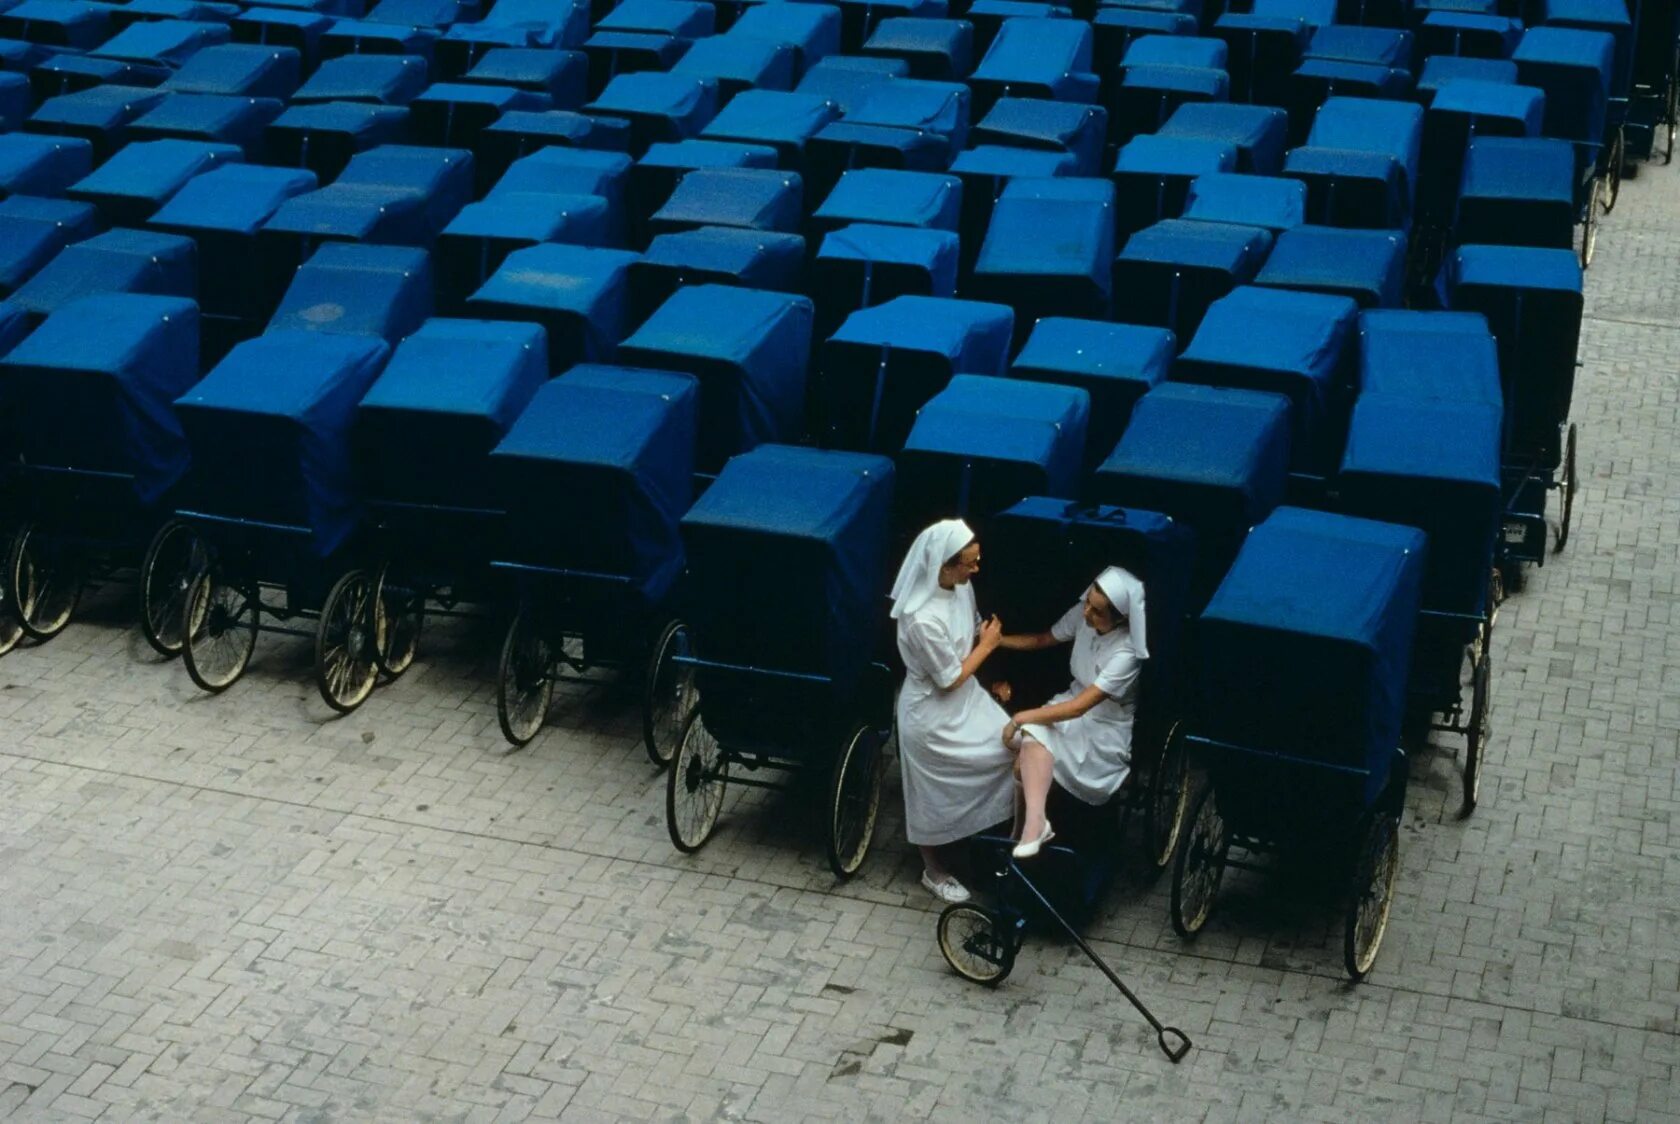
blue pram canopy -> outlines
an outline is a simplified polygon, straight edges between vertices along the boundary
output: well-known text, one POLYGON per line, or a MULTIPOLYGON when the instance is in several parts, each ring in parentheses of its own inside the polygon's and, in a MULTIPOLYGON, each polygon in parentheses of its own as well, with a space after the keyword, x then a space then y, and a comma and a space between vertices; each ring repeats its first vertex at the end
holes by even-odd
MULTIPOLYGON (((1364 807, 1374 802, 1384 788, 1400 734, 1426 548, 1425 535, 1413 528, 1294 508, 1281 508, 1254 530, 1198 623, 1198 705, 1193 732, 1255 753, 1274 754, 1354 771, 1364 807)), ((1298 828, 1310 837, 1317 825, 1303 822, 1298 828)), ((1325 807, 1327 816, 1348 810, 1325 807)))
POLYGON ((888 169, 869 168, 847 171, 812 215, 813 226, 827 230, 848 223, 858 222, 957 231, 962 199, 962 182, 953 176, 888 169))
POLYGON ((808 299, 795 295, 720 285, 700 285, 679 289, 620 347, 618 356, 626 364, 685 371, 699 377, 702 387, 699 471, 715 472, 728 458, 762 444, 789 440, 803 433, 807 368, 810 350, 813 307, 808 299))
POLYGON ((1173 332, 1159 328, 1048 316, 1038 321, 1010 369, 1012 377, 1079 387, 1091 396, 1091 411, 1088 429, 1086 462, 1089 466, 1106 457, 1126 427, 1134 405, 1141 396, 1167 378, 1177 347, 1173 332))
POLYGON ((356 527, 360 516, 352 468, 351 432, 357 406, 384 364, 390 348, 378 337, 273 329, 234 348, 199 384, 176 402, 193 455, 186 504, 197 511, 307 532, 309 552, 323 559, 342 546, 356 527))
POLYGON ((1546 26, 1528 29, 1511 57, 1517 66, 1521 83, 1540 88, 1546 92, 1545 135, 1595 146, 1603 140, 1615 62, 1616 41, 1608 32, 1546 26))
POLYGON ((12 295, 10 302, 40 318, 79 298, 100 292, 124 292, 191 297, 196 294, 198 281, 193 241, 177 236, 119 227, 65 248, 12 295))
POLYGON ((156 502, 185 472, 190 455, 172 404, 198 380, 198 312, 193 302, 181 298, 109 293, 68 301, 0 361, 0 387, 11 434, 6 446, 20 453, 24 463, 95 472, 121 473, 131 478, 132 497, 144 506, 156 502))
POLYGON ((1011 179, 996 202, 974 269, 972 296, 1011 305, 1021 313, 1018 326, 1024 329, 1028 321, 1052 312, 1106 319, 1109 307, 1115 229, 1113 186, 1107 180, 1082 178, 1011 179))
POLYGON ((1177 108, 1157 133, 1162 137, 1194 136, 1224 141, 1237 147, 1239 154, 1238 171, 1262 175, 1275 174, 1281 167, 1288 138, 1288 118, 1284 110, 1265 106, 1224 103, 1188 103, 1177 108))
POLYGON ((1293 179, 1230 173, 1216 173, 1197 177, 1190 184, 1183 213, 1185 219, 1255 226, 1278 232, 1304 223, 1307 194, 1305 185, 1293 179))
POLYGON ((0 134, 0 196, 20 195, 57 196, 71 184, 87 175, 93 167, 93 146, 85 139, 20 133, 0 134))
POLYGON ((686 614, 698 656, 721 663, 820 676, 830 681, 826 689, 726 673, 700 680, 707 725, 722 737, 737 733, 777 736, 776 723, 750 699, 846 701, 874 651, 892 562, 888 555, 894 474, 892 462, 880 456, 766 445, 733 459, 681 523, 689 561, 686 614))
POLYGON ((488 455, 548 376, 546 339, 542 327, 521 323, 431 319, 401 343, 359 406, 355 434, 359 476, 364 494, 377 501, 470 508, 484 506, 489 490, 488 455))
POLYGON ((559 372, 576 363, 610 360, 625 328, 630 267, 639 256, 627 251, 546 242, 509 252, 498 270, 467 302, 469 311, 487 318, 523 320, 541 324, 547 332, 549 370, 559 372))
POLYGON ((1260 286, 1350 296, 1363 308, 1398 308, 1402 302, 1407 240, 1397 231, 1350 229, 1307 225, 1283 232, 1254 282, 1260 286))
POLYGON ((491 456, 499 505, 507 511, 507 540, 514 561, 580 573, 623 578, 644 607, 665 602, 684 566, 684 554, 677 524, 694 498, 693 469, 699 418, 700 388, 692 377, 677 373, 583 364, 540 387, 491 456))
POLYGON ((327 243, 299 268, 269 324, 269 330, 303 330, 326 333, 374 336, 395 343, 418 327, 432 311, 432 271, 425 251, 403 247, 327 243))

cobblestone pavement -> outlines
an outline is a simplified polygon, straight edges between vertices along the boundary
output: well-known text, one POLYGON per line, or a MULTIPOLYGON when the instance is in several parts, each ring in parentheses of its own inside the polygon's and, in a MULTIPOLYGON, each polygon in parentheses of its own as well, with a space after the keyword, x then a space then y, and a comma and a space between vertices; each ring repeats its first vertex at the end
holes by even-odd
POLYGON ((1672 629, 1680 540, 1680 168, 1646 168, 1606 223, 1590 286, 1576 415, 1582 427, 1583 495, 1571 548, 1533 576, 1501 614, 1493 745, 1481 810, 1460 822, 1450 753, 1423 757, 1413 780, 1394 918, 1376 972, 1360 987, 1343 982, 1335 918, 1318 904, 1234 877, 1207 932, 1186 947, 1167 924, 1166 881, 1122 880, 1089 930, 1099 950, 1198 1046, 1181 1067, 1167 1065, 1139 1020, 1074 948, 1032 940, 1010 980, 994 992, 966 986, 947 971, 934 943, 934 911, 893 814, 864 876, 836 887, 796 803, 732 798, 719 834, 698 857, 678 857, 663 829, 663 785, 634 744, 636 717, 623 689, 582 688, 559 699, 550 729, 523 753, 506 753, 494 717, 490 636, 463 629, 433 641, 411 673, 349 717, 332 721, 313 691, 306 643, 264 638, 251 675, 220 698, 200 697, 178 666, 157 663, 108 596, 59 640, 0 662, 0 1118, 139 1120, 901 1119, 1000 1120, 1680 1120, 1680 827, 1675 772, 1680 725, 1680 636, 1672 629))

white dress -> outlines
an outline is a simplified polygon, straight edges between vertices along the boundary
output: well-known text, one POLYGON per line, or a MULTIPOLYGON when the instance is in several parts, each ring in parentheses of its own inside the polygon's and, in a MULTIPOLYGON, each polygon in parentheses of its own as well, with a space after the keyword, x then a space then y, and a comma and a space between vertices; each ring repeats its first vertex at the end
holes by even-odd
POLYGON ((897 643, 908 672, 896 709, 908 839, 912 844, 934 846, 965 838, 1012 818, 1015 800, 1013 756, 1000 741, 1007 714, 972 675, 955 690, 942 690, 961 675, 961 665, 974 648, 978 618, 972 588, 965 583, 954 590, 938 590, 924 605, 897 621, 897 643))
POLYGON ((1058 723, 1026 726, 1027 733, 1046 747, 1053 757, 1055 782, 1081 801, 1094 805, 1102 804, 1122 786, 1129 772, 1138 679, 1142 664, 1132 646, 1128 629, 1117 629, 1101 635, 1083 620, 1083 604, 1077 604, 1051 627, 1056 640, 1073 643, 1070 657, 1071 685, 1046 704, 1052 705, 1073 699, 1094 684, 1106 697, 1081 716, 1058 723))

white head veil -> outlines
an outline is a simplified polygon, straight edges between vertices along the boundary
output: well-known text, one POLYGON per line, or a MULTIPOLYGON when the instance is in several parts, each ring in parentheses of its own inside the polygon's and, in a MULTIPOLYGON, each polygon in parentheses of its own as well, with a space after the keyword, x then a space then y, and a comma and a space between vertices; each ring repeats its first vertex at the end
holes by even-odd
POLYGON ((1094 584, 1111 603, 1116 617, 1125 616, 1129 621, 1129 637, 1132 649, 1139 659, 1148 659, 1144 585, 1134 574, 1120 567, 1109 567, 1096 578, 1094 584))
POLYGON ((894 620, 913 613, 926 604, 938 589, 939 571, 946 562, 965 548, 976 536, 962 520, 950 519, 931 524, 919 534, 908 551, 890 592, 893 603, 891 615, 894 620))

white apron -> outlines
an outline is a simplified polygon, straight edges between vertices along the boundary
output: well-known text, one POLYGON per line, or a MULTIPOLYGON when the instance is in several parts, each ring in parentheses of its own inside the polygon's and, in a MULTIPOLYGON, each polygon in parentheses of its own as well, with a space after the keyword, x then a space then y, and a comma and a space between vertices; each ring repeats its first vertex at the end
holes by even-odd
POLYGON ((1049 749, 1054 761, 1054 778, 1066 791, 1087 804, 1101 805, 1117 791, 1128 777, 1138 676, 1142 666, 1131 645, 1129 630, 1121 628, 1100 635, 1083 620, 1083 603, 1074 605, 1051 629, 1057 640, 1072 642, 1070 658, 1071 686, 1050 700, 1047 706, 1071 700, 1093 684, 1108 696, 1081 716, 1058 723, 1026 726, 1027 733, 1049 749))
POLYGON ((897 644, 908 671, 898 702, 897 719, 908 840, 914 845, 935 846, 966 838, 1013 817, 1015 790, 1012 755, 1000 741, 1008 716, 972 675, 954 691, 940 689, 960 676, 962 663, 973 651, 978 620, 972 588, 967 583, 951 591, 939 590, 925 604, 897 621, 897 644))

